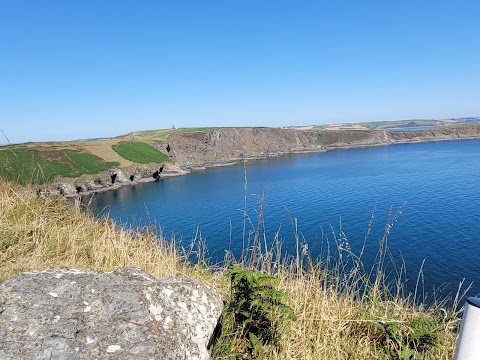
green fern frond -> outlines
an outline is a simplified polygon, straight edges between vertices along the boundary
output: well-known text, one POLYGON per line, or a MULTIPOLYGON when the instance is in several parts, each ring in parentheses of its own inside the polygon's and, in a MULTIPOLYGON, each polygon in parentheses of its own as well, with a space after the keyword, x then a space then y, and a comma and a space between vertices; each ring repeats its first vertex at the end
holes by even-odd
POLYGON ((274 288, 279 283, 279 279, 271 275, 252 270, 243 269, 239 266, 235 266, 225 272, 225 276, 229 277, 231 282, 231 295, 226 308, 235 315, 233 325, 237 336, 235 340, 236 344, 235 348, 240 353, 242 358, 261 358, 264 353, 263 347, 270 346, 278 347, 279 340, 282 335, 279 325, 283 324, 286 320, 292 320, 296 318, 292 308, 285 304, 289 295, 274 288))

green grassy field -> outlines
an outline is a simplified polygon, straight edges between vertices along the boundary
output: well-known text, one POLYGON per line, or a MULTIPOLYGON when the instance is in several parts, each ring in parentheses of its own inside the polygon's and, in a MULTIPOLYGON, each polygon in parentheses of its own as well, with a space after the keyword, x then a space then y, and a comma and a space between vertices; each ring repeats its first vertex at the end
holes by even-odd
POLYGON ((177 129, 171 129, 149 130, 136 132, 135 135, 141 138, 152 140, 163 141, 167 139, 170 134, 184 134, 201 132, 205 132, 210 130, 214 128, 179 128, 177 129))
POLYGON ((92 154, 84 153, 74 150, 66 149, 59 152, 68 159, 72 169, 71 173, 63 176, 70 177, 77 177, 83 174, 96 174, 106 170, 114 166, 120 165, 116 162, 105 162, 99 157, 92 154))
POLYGON ((131 141, 124 141, 117 144, 112 145, 112 149, 124 158, 130 161, 138 163, 158 163, 166 161, 170 161, 170 158, 165 154, 159 151, 145 143, 141 142, 131 141))
POLYGON ((56 150, 47 150, 43 147, 41 150, 21 147, 17 146, 9 146, 0 149, 0 177, 21 184, 43 184, 52 181, 55 176, 60 176, 72 178, 81 176, 83 174, 97 174, 119 164, 115 162, 106 162, 102 159, 94 155, 70 149, 56 150))
POLYGON ((414 123, 418 126, 426 126, 431 125, 429 126, 437 125, 437 120, 419 119, 415 119, 411 120, 386 121, 373 122, 357 123, 371 130, 381 130, 396 127, 408 126, 410 123, 414 123))

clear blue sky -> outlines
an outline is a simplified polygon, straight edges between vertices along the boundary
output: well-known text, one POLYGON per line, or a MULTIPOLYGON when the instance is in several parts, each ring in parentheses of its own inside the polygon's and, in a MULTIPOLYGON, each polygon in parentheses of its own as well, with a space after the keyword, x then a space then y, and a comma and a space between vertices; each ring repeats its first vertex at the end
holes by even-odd
MULTIPOLYGON (((64 0, 0 0, 0 127, 12 142, 18 142, 112 136, 138 130, 172 127, 223 126, 275 126, 422 118, 444 118, 480 115, 480 0, 333 1, 191 0, 148 1, 64 0)), ((0 133, 0 143, 6 142, 0 133)))

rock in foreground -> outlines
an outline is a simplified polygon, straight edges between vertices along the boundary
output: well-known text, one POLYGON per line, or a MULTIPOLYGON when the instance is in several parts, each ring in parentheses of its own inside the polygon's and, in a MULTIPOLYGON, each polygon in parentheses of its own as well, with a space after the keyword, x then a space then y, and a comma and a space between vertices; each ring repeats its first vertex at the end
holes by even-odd
POLYGON ((55 269, 38 272, 28 272, 17 275, 0 286, 0 359, 201 359, 210 359, 207 347, 221 314, 223 303, 216 291, 191 279, 183 278, 172 278, 161 281, 138 269, 124 268, 111 273, 100 273, 88 270, 70 269, 55 269))

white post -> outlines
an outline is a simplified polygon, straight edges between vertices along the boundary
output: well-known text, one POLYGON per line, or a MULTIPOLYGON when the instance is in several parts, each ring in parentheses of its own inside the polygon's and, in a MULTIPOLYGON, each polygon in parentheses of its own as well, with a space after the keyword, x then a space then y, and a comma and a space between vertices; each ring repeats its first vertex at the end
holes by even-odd
POLYGON ((480 298, 468 297, 466 302, 456 348, 454 360, 480 360, 480 298))

